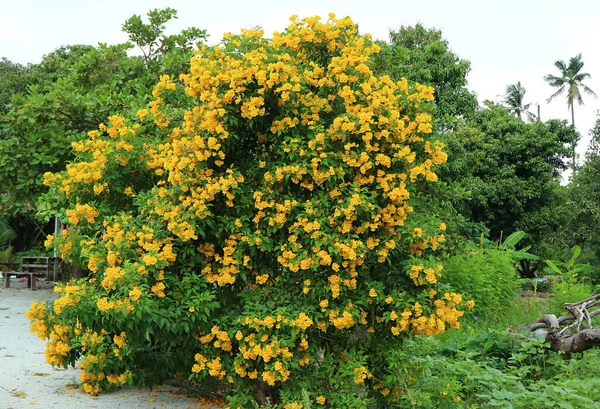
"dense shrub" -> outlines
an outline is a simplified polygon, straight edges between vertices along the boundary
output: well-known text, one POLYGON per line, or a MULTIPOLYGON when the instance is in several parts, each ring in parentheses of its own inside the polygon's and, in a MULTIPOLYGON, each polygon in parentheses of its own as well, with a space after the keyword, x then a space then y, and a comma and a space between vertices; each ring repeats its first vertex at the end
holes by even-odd
POLYGON ((396 401, 403 392, 389 374, 384 352, 401 347, 401 340, 411 333, 432 335, 457 326, 464 304, 461 294, 436 292, 442 269, 434 254, 443 241, 445 225, 439 215, 420 211, 419 191, 437 180, 436 167, 447 159, 442 146, 433 136, 429 111, 433 89, 373 75, 365 62, 379 48, 366 36, 359 36, 353 20, 329 18, 293 19, 286 31, 266 40, 261 30, 243 30, 241 35, 227 34, 220 46, 199 49, 187 73, 178 80, 164 75, 155 88, 149 107, 127 117, 112 116, 107 124, 89 133, 89 141, 73 144, 78 159, 62 173, 46 175, 52 199, 61 203, 70 227, 47 243, 59 245, 63 258, 89 267, 90 278, 57 287, 62 296, 50 305, 34 305, 29 313, 34 331, 49 340, 46 355, 53 365, 72 364, 81 353, 82 385, 91 394, 123 384, 152 384, 182 372, 192 379, 214 378, 233 386, 230 407, 251 407, 255 398, 263 404, 268 396, 286 409, 299 408, 307 393, 313 403, 339 408, 365 408, 370 403, 396 401))
POLYGON ((485 249, 483 250, 474 250, 468 253, 460 254, 451 257, 444 263, 445 273, 441 280, 444 283, 451 285, 453 289, 461 293, 466 297, 471 298, 475 301, 475 306, 470 312, 480 318, 487 318, 500 317, 512 308, 520 286, 518 275, 515 268, 515 263, 507 252, 495 249, 485 249))
POLYGON ((590 350, 566 360, 559 354, 549 353, 543 339, 527 338, 527 334, 514 333, 503 330, 477 330, 454 331, 442 340, 436 337, 419 337, 406 341, 403 350, 389 351, 390 372, 398 378, 400 385, 405 391, 398 402, 391 404, 390 408, 463 408, 486 407, 513 408, 597 408, 600 397, 599 389, 600 383, 600 350, 590 350))

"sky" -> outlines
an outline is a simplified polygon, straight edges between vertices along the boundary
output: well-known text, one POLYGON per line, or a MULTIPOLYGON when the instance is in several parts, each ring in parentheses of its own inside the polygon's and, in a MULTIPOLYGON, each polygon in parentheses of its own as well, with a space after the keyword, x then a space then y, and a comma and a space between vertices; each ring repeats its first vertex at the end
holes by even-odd
MULTIPOLYGON (((468 87, 478 95, 479 101, 501 99, 507 85, 520 81, 527 91, 524 101, 532 103, 533 112, 537 111, 536 104, 540 105, 542 121, 553 118, 571 119, 564 96, 549 104, 545 101, 555 90, 542 79, 547 74, 560 75, 553 63, 557 60, 568 60, 581 52, 585 65, 582 71, 591 74, 592 78, 584 83, 600 95, 600 54, 597 43, 600 36, 600 2, 592 0, 499 0, 495 1, 475 0, 368 0, 304 0, 300 1, 272 0, 187 0, 101 0, 0 0, 0 56, 22 64, 39 62, 44 55, 63 45, 108 43, 113 44, 127 41, 127 35, 121 32, 122 23, 133 14, 145 15, 150 9, 172 7, 178 11, 178 19, 169 23, 166 32, 170 34, 192 26, 208 30, 210 44, 218 43, 224 32, 239 32, 240 28, 262 27, 267 34, 285 29, 290 15, 309 16, 320 15, 324 17, 331 11, 339 17, 350 16, 359 26, 361 33, 370 33, 376 38, 387 40, 389 31, 404 25, 422 24, 426 27, 440 29, 455 54, 471 62, 468 87)), ((575 105, 575 123, 583 138, 577 151, 583 155, 589 141, 589 131, 596 120, 596 111, 600 110, 600 100, 586 95, 583 106, 575 105)))

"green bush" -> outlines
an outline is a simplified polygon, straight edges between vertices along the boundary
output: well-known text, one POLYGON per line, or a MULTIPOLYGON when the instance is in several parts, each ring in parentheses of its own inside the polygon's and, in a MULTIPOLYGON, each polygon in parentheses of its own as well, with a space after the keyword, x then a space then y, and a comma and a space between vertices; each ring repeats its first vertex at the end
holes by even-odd
POLYGON ((11 245, 8 245, 5 249, 1 250, 0 251, 0 271, 2 271, 6 265, 7 264, 12 262, 13 258, 13 249, 11 245))
POLYGON ((435 171, 448 157, 433 134, 430 112, 434 89, 374 76, 367 65, 369 56, 380 48, 367 37, 362 37, 350 18, 338 20, 332 14, 328 20, 293 18, 287 31, 265 40, 262 30, 246 30, 239 36, 227 34, 219 47, 202 48, 191 61, 190 72, 176 78, 162 75, 147 108, 124 116, 114 115, 84 142, 72 144, 78 158, 62 173, 45 175, 51 192, 47 196, 70 227, 46 241, 50 247, 56 241, 64 260, 88 266, 90 278, 56 287, 63 294, 51 304, 34 304, 28 313, 33 329, 47 342, 47 362, 61 367, 79 360, 84 391, 94 394, 123 385, 150 386, 182 373, 202 384, 210 378, 230 386, 229 408, 250 408, 254 400, 265 406, 267 398, 286 409, 304 407, 302 391, 308 392, 313 404, 356 409, 393 400, 394 392, 381 393, 388 372, 383 358, 386 351, 401 348, 402 339, 416 333, 433 335, 458 325, 464 309, 463 297, 437 285, 444 268, 435 258, 446 239, 445 215, 433 210, 427 188, 438 180, 435 171))
POLYGON ((4 249, 8 246, 10 242, 16 238, 16 233, 5 220, 0 219, 0 249, 4 249))
POLYGON ((443 336, 444 340, 439 337, 418 337, 407 340, 401 350, 390 351, 387 355, 391 375, 403 393, 389 408, 473 408, 488 407, 511 408, 598 408, 600 377, 600 350, 590 350, 566 360, 561 355, 549 352, 543 339, 531 339, 522 334, 498 330, 480 331, 470 328, 466 330, 448 332, 443 336))
POLYGON ((494 249, 488 249, 481 251, 473 251, 467 254, 459 254, 448 259, 444 265, 445 274, 440 281, 450 285, 452 289, 461 293, 468 299, 474 299, 475 305, 469 313, 480 318, 487 319, 504 314, 512 308, 519 286, 519 281, 512 258, 505 252, 494 249))

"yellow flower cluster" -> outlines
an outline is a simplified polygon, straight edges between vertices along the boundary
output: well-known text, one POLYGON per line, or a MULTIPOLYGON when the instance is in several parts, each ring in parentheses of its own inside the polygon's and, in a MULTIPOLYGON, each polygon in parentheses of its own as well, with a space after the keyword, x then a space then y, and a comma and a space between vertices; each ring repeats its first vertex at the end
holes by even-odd
POLYGON ((98 210, 88 204, 77 204, 74 209, 69 209, 66 211, 66 215, 68 218, 70 223, 74 225, 78 225, 82 218, 92 225, 99 214, 98 210))
POLYGON ((30 308, 26 313, 26 317, 32 322, 30 326, 30 331, 35 332, 40 339, 44 340, 48 338, 48 327, 45 322, 45 309, 46 307, 45 302, 41 301, 40 303, 33 302, 30 304, 30 308))
POLYGON ((354 383, 359 384, 364 383, 364 382, 367 378, 371 377, 371 375, 367 369, 363 366, 354 369, 354 383))
POLYGON ((305 330, 310 327, 313 323, 313 320, 309 318, 309 317, 306 313, 302 312, 301 312, 296 320, 291 321, 291 325, 297 327, 301 330, 305 330))
MULTIPOLYGON (((46 344, 45 356, 48 363, 54 366, 66 366, 67 360, 66 361, 67 356, 71 350, 70 341, 73 336, 73 330, 68 326, 54 324, 51 329, 48 335, 48 341, 46 344)), ((38 336, 42 336, 41 335, 38 331, 38 336)))
POLYGON ((329 320, 337 329, 341 330, 345 329, 350 328, 356 324, 354 320, 352 315, 348 311, 344 311, 340 317, 339 312, 335 310, 331 310, 329 314, 329 320))
POLYGON ((439 277, 441 277, 441 272, 444 266, 439 264, 433 267, 428 267, 426 268, 422 265, 413 265, 409 272, 409 276, 413 281, 416 286, 428 285, 436 284, 439 277))

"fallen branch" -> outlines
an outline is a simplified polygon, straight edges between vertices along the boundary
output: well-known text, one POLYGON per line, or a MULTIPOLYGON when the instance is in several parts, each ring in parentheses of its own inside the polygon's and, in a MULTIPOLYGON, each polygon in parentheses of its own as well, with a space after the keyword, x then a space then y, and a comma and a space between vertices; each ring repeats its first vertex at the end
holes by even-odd
POLYGON ((549 314, 539 317, 531 324, 527 328, 535 337, 544 336, 546 341, 550 342, 550 349, 556 352, 572 353, 581 352, 594 347, 600 347, 600 329, 596 329, 592 328, 592 320, 595 316, 600 315, 600 308, 593 310, 589 309, 600 306, 600 293, 593 296, 575 303, 569 303, 565 304, 565 309, 569 314, 557 318, 554 314, 549 314))

